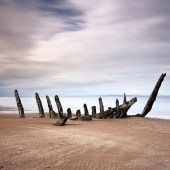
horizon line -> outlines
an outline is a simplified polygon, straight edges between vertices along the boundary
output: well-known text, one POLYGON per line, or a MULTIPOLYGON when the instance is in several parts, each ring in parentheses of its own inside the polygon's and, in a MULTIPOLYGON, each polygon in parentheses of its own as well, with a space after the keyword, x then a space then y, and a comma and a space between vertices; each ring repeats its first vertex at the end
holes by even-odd
MULTIPOLYGON (((60 97, 107 97, 111 96, 109 97, 114 96, 124 96, 124 94, 116 94, 112 95, 114 94, 102 95, 98 94, 100 95, 57 95, 60 97)), ((149 97, 150 95, 143 94, 145 95, 137 94, 126 94, 126 96, 135 96, 133 97, 137 96, 141 97, 139 96, 144 97, 149 97)), ((164 95, 160 94, 159 96, 159 93, 157 97, 170 97, 170 95, 164 95)), ((20 97, 33 97, 35 96, 24 95, 20 95, 20 97)), ((9 95, 7 96, 0 96, 1 97, 16 97, 13 95, 9 95)), ((51 97, 55 97, 55 94, 54 96, 50 95, 47 96, 51 97)), ((42 95, 41 97, 46 97, 46 95, 42 95)))

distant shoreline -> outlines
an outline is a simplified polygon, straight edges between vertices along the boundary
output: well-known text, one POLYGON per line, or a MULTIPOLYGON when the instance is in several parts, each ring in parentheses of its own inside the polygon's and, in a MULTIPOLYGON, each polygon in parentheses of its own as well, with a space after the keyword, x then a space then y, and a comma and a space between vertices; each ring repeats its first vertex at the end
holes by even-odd
POLYGON ((0 105, 0 111, 17 111, 17 107, 13 107, 2 105, 0 105))
MULTIPOLYGON (((61 97, 110 97, 121 96, 125 96, 122 94, 117 94, 119 95, 113 94, 115 95, 109 94, 111 95, 76 95, 78 96, 74 95, 73 96, 69 95, 71 96, 63 95, 58 95, 61 97)), ((142 95, 128 94, 127 92, 126 96, 132 97, 130 96, 141 97, 149 97, 150 95, 151 94, 147 95, 142 95)), ((170 95, 159 95, 156 97, 170 97, 170 95)), ((20 95, 20 97, 25 97, 28 98, 26 97, 30 98, 34 97, 34 93, 32 96, 24 96, 20 95)), ((16 97, 14 96, 0 96, 0 98, 4 98, 7 97, 5 98, 12 97, 16 97)), ((47 97, 44 95, 40 96, 43 97, 47 97)), ((49 97, 53 97, 56 95, 53 96, 49 95, 49 97)))

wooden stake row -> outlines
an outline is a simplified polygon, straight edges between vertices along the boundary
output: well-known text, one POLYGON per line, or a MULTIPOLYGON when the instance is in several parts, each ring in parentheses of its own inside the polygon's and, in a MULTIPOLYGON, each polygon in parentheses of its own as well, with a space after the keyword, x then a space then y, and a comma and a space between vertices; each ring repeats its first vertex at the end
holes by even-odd
MULTIPOLYGON (((97 114, 96 111, 96 106, 92 106, 92 117, 95 117, 100 119, 105 118, 121 118, 132 117, 130 116, 128 116, 127 113, 130 108, 137 100, 137 98, 136 97, 131 99, 131 100, 128 101, 127 102, 125 92, 124 94, 124 98, 122 106, 121 104, 120 106, 119 101, 120 100, 116 99, 116 107, 113 108, 109 107, 105 112, 103 102, 101 97, 100 96, 99 101, 100 113, 97 114)), ((49 117, 52 118, 58 118, 60 119, 57 124, 60 125, 64 125, 68 118, 71 118, 72 116, 71 108, 68 108, 67 111, 67 115, 66 117, 63 113, 63 109, 59 98, 56 94, 55 98, 56 106, 57 104, 58 113, 56 113, 53 109, 49 96, 46 96, 48 106, 49 110, 49 117)), ((166 75, 166 73, 165 73, 163 74, 162 74, 156 84, 146 105, 143 110, 142 114, 137 114, 132 116, 138 117, 145 117, 152 108, 153 104, 156 99, 159 89, 166 75)), ((14 91, 14 92, 18 109, 20 118, 24 118, 25 117, 24 110, 22 103, 17 90, 14 91)), ((39 117, 45 117, 44 111, 41 100, 38 94, 39 93, 35 93, 35 96, 39 112, 39 117)), ((90 117, 89 112, 86 104, 83 105, 84 109, 84 115, 88 117, 89 115, 90 117)), ((81 118, 81 114, 80 110, 77 110, 76 113, 76 117, 77 119, 81 118)))
MULTIPOLYGON (((53 107, 50 99, 49 96, 46 96, 47 103, 49 110, 49 117, 52 118, 57 118, 61 117, 62 114, 63 116, 63 109, 60 101, 58 96, 56 94, 55 99, 55 100, 57 107, 59 113, 56 113, 53 109, 53 107)), ((22 106, 21 100, 20 98, 17 90, 14 91, 16 100, 19 113, 19 117, 23 118, 25 117, 23 105, 22 106)), ((36 102, 38 107, 39 113, 39 117, 41 118, 45 117, 45 115, 42 103, 38 93, 35 93, 36 102)), ((89 114, 89 112, 86 104, 83 104, 84 108, 85 116, 88 116, 89 114)), ((72 117, 72 113, 71 108, 68 108, 67 111, 67 116, 68 118, 72 117)), ((92 113, 93 117, 96 117, 96 106, 92 106, 92 113)), ((80 118, 81 116, 81 111, 79 110, 77 110, 76 113, 77 118, 80 118)))

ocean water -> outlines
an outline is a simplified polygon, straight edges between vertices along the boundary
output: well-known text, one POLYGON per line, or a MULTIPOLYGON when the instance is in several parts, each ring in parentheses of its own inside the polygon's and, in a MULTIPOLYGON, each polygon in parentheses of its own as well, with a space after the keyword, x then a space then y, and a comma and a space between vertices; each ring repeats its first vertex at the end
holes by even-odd
MULTIPOLYGON (((99 104, 98 99, 100 96, 87 96, 85 97, 60 97, 60 99, 64 112, 66 112, 67 108, 71 108, 72 112, 75 113, 77 109, 81 109, 81 113, 84 113, 83 104, 86 103, 90 113, 91 113, 91 108, 92 106, 96 106, 97 112, 99 111, 99 104)), ((151 111, 148 113, 147 117, 158 118, 166 119, 170 119, 170 96, 158 96, 153 106, 151 111)), ((141 113, 148 99, 148 96, 127 96, 127 100, 129 100, 134 97, 137 97, 137 102, 129 109, 128 114, 131 115, 139 113, 141 113)), ((16 106, 16 102, 14 97, 0 97, 0 106, 3 107, 12 107, 16 108, 11 110, 9 109, 5 110, 7 111, 0 111, 0 115, 2 113, 10 114, 9 113, 19 114, 16 106)), ((33 112, 38 114, 38 108, 36 102, 35 97, 21 97, 21 100, 24 107, 25 113, 33 113, 33 112)), ((115 104, 116 98, 119 99, 119 103, 122 104, 123 100, 123 96, 101 96, 103 100, 104 107, 105 111, 108 107, 115 107, 115 104)), ((42 102, 44 109, 45 112, 48 112, 48 106, 45 97, 41 97, 42 102)), ((54 97, 50 97, 53 107, 54 110, 57 111, 56 102, 55 104, 54 97)))

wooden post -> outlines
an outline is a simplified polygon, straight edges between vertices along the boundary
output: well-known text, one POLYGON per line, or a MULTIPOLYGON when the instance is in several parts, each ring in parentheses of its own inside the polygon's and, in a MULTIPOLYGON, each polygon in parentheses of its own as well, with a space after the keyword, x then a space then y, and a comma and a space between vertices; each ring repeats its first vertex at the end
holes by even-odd
POLYGON ((76 112, 76 117, 78 120, 81 116, 81 112, 82 111, 78 110, 76 112))
POLYGON ((126 98, 126 94, 124 92, 124 98, 123 103, 126 104, 127 102, 126 98))
POLYGON ((166 76, 166 73, 165 73, 161 75, 154 88, 145 106, 142 113, 141 114, 142 117, 144 117, 149 113, 152 108, 153 104, 155 101, 160 87, 163 81, 165 76, 166 76))
POLYGON ((68 108, 67 110, 67 114, 68 118, 71 118, 72 117, 72 113, 71 108, 68 108))
POLYGON ((102 98, 100 96, 99 100, 100 112, 101 113, 105 112, 104 111, 104 108, 102 98))
POLYGON ((58 96, 56 94, 55 99, 55 100, 59 114, 62 114, 63 116, 63 109, 60 101, 58 96))
POLYGON ((25 117, 23 105, 22 106, 21 100, 19 96, 19 94, 17 90, 17 88, 14 92, 14 93, 16 100, 17 105, 19 113, 19 117, 22 118, 24 118, 25 117))
POLYGON ((84 115, 87 116, 89 115, 88 109, 86 104, 83 105, 84 109, 84 115))
POLYGON ((119 101, 120 100, 116 99, 116 113, 114 117, 115 118, 119 118, 120 114, 121 116, 121 111, 119 103, 119 101))
POLYGON ((40 118, 45 117, 44 111, 41 100, 38 94, 39 93, 35 93, 35 96, 38 108, 39 112, 39 116, 40 118))
POLYGON ((68 119, 68 117, 63 114, 63 109, 60 101, 58 96, 56 94, 55 99, 55 101, 58 109, 59 119, 56 123, 57 126, 61 126, 65 125, 65 124, 68 119))
POLYGON ((96 116, 96 106, 92 106, 92 117, 95 118, 96 116))
POLYGON ((57 118, 58 116, 56 112, 54 111, 52 106, 51 101, 48 95, 47 94, 46 98, 49 110, 49 117, 52 118, 57 118))

